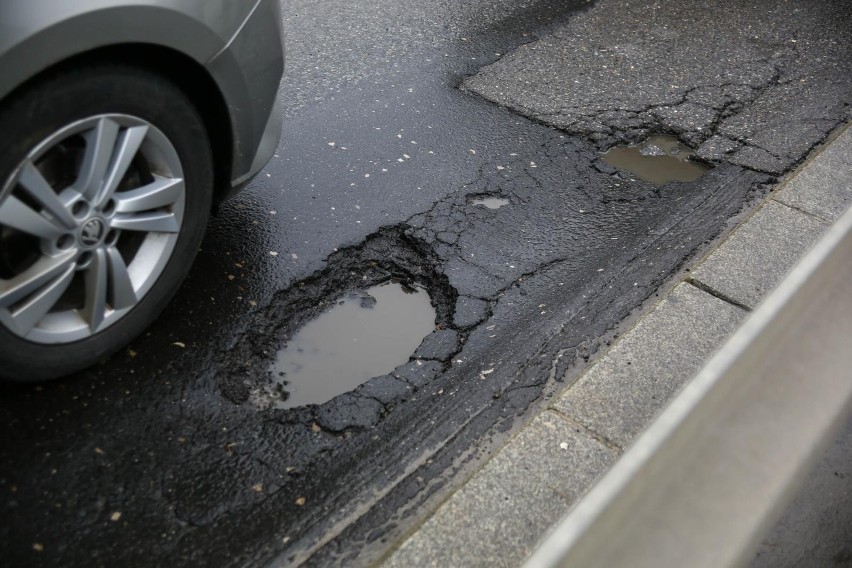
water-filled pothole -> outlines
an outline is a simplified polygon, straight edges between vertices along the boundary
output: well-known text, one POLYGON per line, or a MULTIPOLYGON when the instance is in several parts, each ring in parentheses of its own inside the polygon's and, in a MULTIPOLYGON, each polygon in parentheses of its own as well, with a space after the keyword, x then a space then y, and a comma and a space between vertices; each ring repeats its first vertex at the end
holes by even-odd
POLYGON ((483 206, 489 209, 498 209, 509 204, 509 200, 508 199, 491 196, 475 197, 469 203, 474 206, 483 206))
POLYGON ((696 180, 708 170, 707 166, 688 160, 691 154, 689 148, 679 143, 678 138, 671 136, 654 136, 642 143, 637 145, 612 148, 603 155, 603 160, 614 167, 631 172, 641 179, 660 185, 673 181, 691 182, 696 180))
POLYGON ((276 405, 280 408, 290 408, 311 404, 322 404, 340 394, 353 390, 368 379, 392 372, 398 365, 405 363, 427 335, 435 329, 436 314, 426 290, 419 286, 411 287, 395 280, 369 288, 365 291, 350 292, 335 302, 333 306, 303 326, 279 353, 272 370, 274 379, 281 386, 282 398, 276 405))
MULTIPOLYGON (((418 346, 421 339, 436 327, 446 330, 453 329, 454 313, 458 296, 442 269, 441 261, 429 245, 407 233, 406 224, 384 228, 369 236, 362 242, 335 252, 326 259, 326 266, 275 294, 266 306, 254 313, 245 323, 244 332, 233 337, 223 354, 223 362, 217 374, 217 382, 221 393, 228 400, 236 404, 251 402, 261 410, 276 409, 286 388, 275 380, 278 376, 273 368, 285 344, 292 344, 293 338, 304 328, 342 300, 346 302, 348 291, 365 290, 390 282, 389 286, 406 286, 420 291, 410 296, 403 295, 402 305, 408 306, 407 301, 416 298, 424 313, 429 310, 429 327, 417 337, 401 356, 404 365, 418 346)), ((307 418, 313 412, 293 408, 286 416, 307 418)), ((376 296, 378 308, 386 304, 381 298, 383 290, 376 296)), ((361 383, 347 382, 345 388, 351 390, 361 383)), ((409 318, 407 308, 400 314, 409 318)))

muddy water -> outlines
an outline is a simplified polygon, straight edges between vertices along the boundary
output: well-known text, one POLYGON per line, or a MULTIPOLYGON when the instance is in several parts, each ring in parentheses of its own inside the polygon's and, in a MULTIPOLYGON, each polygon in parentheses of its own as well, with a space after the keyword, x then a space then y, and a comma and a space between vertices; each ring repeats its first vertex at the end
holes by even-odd
POLYGON ((709 169, 704 165, 689 161, 690 149, 679 143, 676 137, 668 136, 655 136, 640 144, 632 146, 625 146, 613 148, 604 154, 603 160, 614 167, 631 172, 641 179, 660 185, 673 181, 691 182, 697 179, 709 169))
POLYGON ((426 291, 421 288, 409 288, 393 281, 358 292, 351 292, 338 300, 333 307, 305 325, 280 352, 272 370, 275 377, 289 396, 278 403, 279 407, 286 408, 326 402, 335 396, 352 390, 369 378, 389 373, 397 366, 406 362, 425 336, 434 330, 436 315, 426 291))

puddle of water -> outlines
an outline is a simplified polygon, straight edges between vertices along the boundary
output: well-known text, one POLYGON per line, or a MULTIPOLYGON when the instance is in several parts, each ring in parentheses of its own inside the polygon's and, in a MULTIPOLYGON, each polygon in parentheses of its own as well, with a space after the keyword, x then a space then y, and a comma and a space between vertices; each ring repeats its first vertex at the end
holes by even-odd
POLYGON ((471 201, 471 205, 478 206, 482 206, 486 207, 490 209, 498 209, 509 204, 509 200, 508 199, 493 197, 486 197, 484 198, 478 198, 471 201))
POLYGON ((676 137, 670 136, 654 136, 641 144, 632 146, 625 146, 613 148, 603 155, 604 161, 617 168, 631 172, 641 179, 660 185, 673 181, 691 182, 696 180, 707 171, 709 167, 687 160, 691 154, 687 147, 679 143, 676 137))
POLYGON ((370 378, 386 374, 407 361, 420 344, 423 338, 434 330, 436 315, 427 292, 422 288, 409 288, 397 282, 389 282, 358 292, 351 292, 338 300, 334 306, 301 328, 280 352, 272 370, 274 378, 290 396, 276 403, 279 408, 289 408, 310 404, 321 404, 338 395, 352 390, 370 378))

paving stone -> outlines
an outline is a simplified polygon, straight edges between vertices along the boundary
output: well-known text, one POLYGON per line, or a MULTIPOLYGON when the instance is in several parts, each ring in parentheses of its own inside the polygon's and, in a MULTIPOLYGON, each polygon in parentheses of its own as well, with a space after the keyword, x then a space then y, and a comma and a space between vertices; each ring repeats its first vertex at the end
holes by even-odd
POLYGON ((515 437, 459 491, 443 504, 433 516, 388 559, 385 566, 390 568, 418 566, 515 567, 521 564, 545 533, 615 460, 617 453, 598 442, 587 433, 553 412, 545 412, 537 417, 515 437))
POLYGON ((789 182, 776 197, 778 201, 816 215, 823 219, 833 222, 852 204, 852 179, 849 174, 852 170, 852 129, 848 129, 823 151, 789 182))
POLYGON ((693 280, 721 295, 749 308, 755 308, 768 291, 775 287, 828 227, 827 223, 774 201, 769 201, 751 218, 738 228, 726 241, 692 272, 693 280))
POLYGON ((747 312, 687 284, 679 284, 672 293, 625 335, 556 402, 555 408, 578 421, 623 448, 650 423, 672 396, 698 371, 705 360, 743 320, 747 312))

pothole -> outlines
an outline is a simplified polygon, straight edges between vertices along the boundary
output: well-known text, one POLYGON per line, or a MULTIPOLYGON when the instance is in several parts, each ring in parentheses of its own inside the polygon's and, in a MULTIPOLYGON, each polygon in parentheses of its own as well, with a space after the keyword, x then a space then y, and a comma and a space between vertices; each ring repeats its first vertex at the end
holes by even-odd
POLYGON ((681 144, 675 136, 655 136, 638 145, 624 146, 612 148, 603 155, 603 161, 618 169, 629 171, 641 179, 658 185, 662 185, 671 181, 692 182, 701 177, 709 168, 705 165, 690 161, 691 152, 689 148, 681 144))
POLYGON ((499 209, 509 204, 509 200, 507 199, 494 196, 474 196, 469 199, 469 204, 473 206, 479 206, 494 210, 499 209))
POLYGON ((390 281, 370 288, 364 291, 350 292, 342 297, 329 309, 302 327, 279 353, 273 367, 273 378, 283 395, 275 406, 283 408, 325 403, 340 394, 353 390, 368 379, 389 373, 401 364, 406 363, 425 337, 435 329, 436 313, 425 288, 419 285, 410 286, 397 281, 390 281))
POLYGON ((250 401, 261 409, 290 409, 302 405, 312 408, 339 394, 352 391, 373 377, 394 373, 403 376, 402 381, 415 385, 419 379, 400 371, 414 359, 431 361, 415 370, 442 368, 452 355, 443 350, 445 342, 453 352, 460 345, 453 318, 458 295, 441 270, 440 260, 427 244, 407 233, 404 225, 380 230, 360 244, 337 251, 327 259, 325 268, 279 292, 266 307, 254 314, 227 351, 218 375, 219 388, 227 399, 238 404, 250 401), (423 348, 443 347, 434 354, 423 348))

